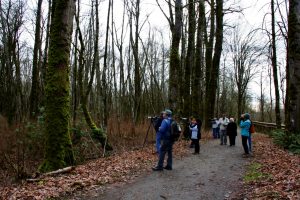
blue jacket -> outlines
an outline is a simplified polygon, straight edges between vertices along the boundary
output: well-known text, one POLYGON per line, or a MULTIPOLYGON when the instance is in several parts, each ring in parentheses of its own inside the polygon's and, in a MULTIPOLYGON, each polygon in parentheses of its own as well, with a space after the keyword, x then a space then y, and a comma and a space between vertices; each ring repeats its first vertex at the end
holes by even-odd
POLYGON ((159 133, 161 134, 161 139, 166 140, 166 139, 170 139, 170 135, 171 121, 173 119, 169 118, 166 118, 165 120, 164 118, 159 129, 159 133))
POLYGON ((240 123, 241 131, 241 135, 243 136, 245 136, 249 137, 249 130, 251 125, 251 121, 248 119, 245 121, 242 120, 240 123))

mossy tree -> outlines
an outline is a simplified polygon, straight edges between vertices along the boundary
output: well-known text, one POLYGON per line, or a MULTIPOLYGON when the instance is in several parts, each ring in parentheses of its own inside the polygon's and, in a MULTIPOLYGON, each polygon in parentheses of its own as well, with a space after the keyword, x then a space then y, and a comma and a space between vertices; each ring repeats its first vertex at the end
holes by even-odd
POLYGON ((74 163, 74 157, 72 149, 72 145, 69 132, 70 108, 70 101, 69 60, 71 39, 75 0, 53 0, 51 15, 50 38, 49 55, 45 89, 46 97, 45 107, 46 119, 46 149, 44 161, 40 167, 40 171, 43 172, 50 171, 65 167, 74 163))
MULTIPOLYGON (((79 57, 78 64, 79 64, 78 71, 78 84, 80 92, 80 101, 84 116, 87 124, 90 129, 91 129, 93 137, 98 140, 101 144, 103 148, 107 150, 111 150, 113 149, 109 142, 107 140, 107 136, 105 132, 95 124, 88 110, 88 98, 92 89, 93 82, 96 68, 99 68, 99 51, 98 47, 99 35, 99 27, 98 0, 96 0, 95 3, 95 27, 94 46, 94 54, 90 78, 86 89, 84 89, 83 77, 85 64, 84 56, 85 50, 85 46, 79 24, 79 15, 76 16, 77 29, 80 45, 79 57)), ((111 5, 109 2, 109 6, 111 5)), ((93 9, 92 12, 93 14, 93 9)))

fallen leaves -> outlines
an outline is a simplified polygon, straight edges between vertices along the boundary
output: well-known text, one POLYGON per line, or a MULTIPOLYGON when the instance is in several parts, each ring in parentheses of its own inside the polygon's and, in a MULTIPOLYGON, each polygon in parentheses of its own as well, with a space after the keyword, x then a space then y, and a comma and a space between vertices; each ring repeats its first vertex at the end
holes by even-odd
MULTIPOLYGON (((33 199, 37 200, 60 196, 73 193, 78 190, 90 190, 96 187, 110 183, 121 182, 128 182, 141 173, 149 170, 157 161, 157 155, 153 153, 153 148, 148 147, 141 150, 137 150, 125 152, 118 155, 113 155, 109 157, 92 160, 85 164, 77 166, 74 170, 67 174, 59 174, 52 176, 46 177, 36 182, 24 182, 21 184, 9 186, 4 186, 0 187, 0 199, 12 199, 10 200, 19 199, 33 199)), ((187 143, 184 141, 179 141, 174 146, 174 154, 178 157, 185 155, 187 152, 187 143)))
POLYGON ((260 163, 259 172, 266 175, 264 179, 258 179, 246 182, 245 183, 244 191, 241 192, 242 196, 248 199, 300 199, 300 159, 299 155, 293 155, 286 151, 276 146, 272 143, 272 139, 265 135, 255 134, 254 157, 252 163, 260 163))

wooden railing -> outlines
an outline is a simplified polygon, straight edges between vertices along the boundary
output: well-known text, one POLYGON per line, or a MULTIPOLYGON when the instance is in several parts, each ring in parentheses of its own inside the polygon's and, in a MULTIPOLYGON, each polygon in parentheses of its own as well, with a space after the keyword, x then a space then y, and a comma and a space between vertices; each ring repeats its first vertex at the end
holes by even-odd
MULTIPOLYGON (((267 132, 277 129, 276 123, 271 123, 256 121, 252 121, 253 125, 254 124, 256 132, 267 132)), ((285 129, 285 125, 283 123, 281 126, 282 131, 283 130, 285 129)))

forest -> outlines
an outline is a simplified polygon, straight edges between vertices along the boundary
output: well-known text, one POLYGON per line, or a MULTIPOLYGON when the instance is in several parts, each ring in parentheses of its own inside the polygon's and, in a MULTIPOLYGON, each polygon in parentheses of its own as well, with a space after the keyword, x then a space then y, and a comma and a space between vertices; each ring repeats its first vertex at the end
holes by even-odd
POLYGON ((83 163, 89 160, 110 155, 110 153, 131 150, 141 146, 144 142, 151 117, 157 116, 163 110, 169 107, 179 118, 199 117, 203 122, 203 132, 210 132, 212 118, 219 117, 224 113, 237 119, 242 113, 249 112, 254 121, 274 123, 280 131, 280 140, 300 152, 300 63, 300 9, 298 0, 274 0, 256 1, 252 4, 245 0, 114 0, 0 0, 0 166, 3 183, 11 182, 29 177, 33 172, 47 172, 83 163), (250 22, 246 20, 248 9, 259 2, 260 7, 255 11, 259 18, 250 22))

